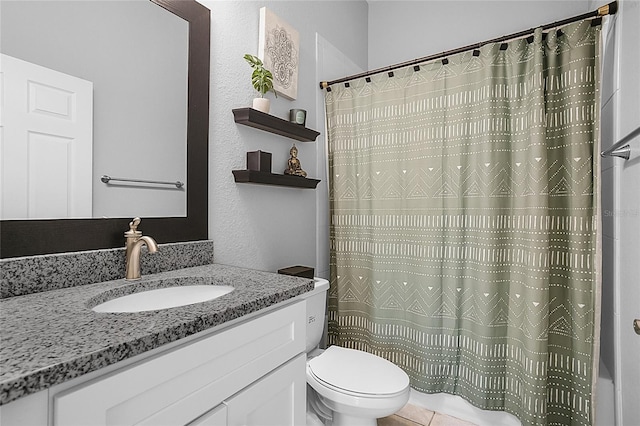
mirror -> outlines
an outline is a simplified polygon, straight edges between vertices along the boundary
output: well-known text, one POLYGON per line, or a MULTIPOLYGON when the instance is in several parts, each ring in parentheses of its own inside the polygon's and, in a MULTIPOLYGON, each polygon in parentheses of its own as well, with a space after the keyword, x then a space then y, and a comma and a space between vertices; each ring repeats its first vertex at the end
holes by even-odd
POLYGON ((3 143, 0 212, 0 219, 32 219, 186 216, 186 192, 184 186, 110 180, 103 182, 102 176, 161 182, 186 182, 186 136, 188 45, 188 22, 147 0, 107 1, 103 0, 83 2, 74 0, 42 1, 22 1, 8 0, 1 3, 1 70, 4 78, 3 143))
MULTIPOLYGON (((172 214, 165 217, 150 217, 144 214, 141 229, 160 243, 207 239, 208 201, 207 203, 209 100, 210 21, 210 11, 194 0, 152 0, 154 8, 159 6, 184 20, 188 25, 188 59, 187 78, 188 82, 186 124, 186 214, 183 218, 172 214)), ((43 220, 3 220, 0 224, 0 258, 50 253, 119 247, 123 246, 123 233, 134 214, 118 219, 65 219, 43 220)))

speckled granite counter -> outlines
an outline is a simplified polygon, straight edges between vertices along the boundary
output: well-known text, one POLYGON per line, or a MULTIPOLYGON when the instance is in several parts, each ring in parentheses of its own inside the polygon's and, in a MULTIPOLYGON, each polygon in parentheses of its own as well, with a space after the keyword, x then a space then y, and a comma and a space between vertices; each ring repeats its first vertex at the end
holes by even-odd
MULTIPOLYGON (((122 248, 72 252, 4 259, 0 259, 0 298, 15 297, 33 293, 113 280, 125 275, 125 250, 124 245, 122 248)), ((213 242, 208 240, 159 244, 159 251, 154 255, 149 254, 147 248, 143 247, 141 253, 141 273, 145 275, 191 267, 213 264, 213 242)))
MULTIPOLYGON (((37 293, 0 300, 0 405, 156 348, 296 296, 312 289, 313 280, 227 266, 212 264, 144 276, 140 281, 128 282, 123 279, 37 293), (102 293, 122 287, 122 294, 128 293, 127 288, 131 286, 153 286, 158 279, 196 277, 197 284, 232 285, 236 290, 217 299, 206 302, 163 310, 135 313, 95 313, 91 309, 101 298, 102 293)), ((182 285, 189 284, 189 279, 180 279, 182 285)))

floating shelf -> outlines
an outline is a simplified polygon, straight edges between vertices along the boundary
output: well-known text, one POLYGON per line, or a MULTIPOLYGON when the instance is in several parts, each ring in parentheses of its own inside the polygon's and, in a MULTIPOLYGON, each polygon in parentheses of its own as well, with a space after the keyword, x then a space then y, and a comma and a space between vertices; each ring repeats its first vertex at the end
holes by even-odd
POLYGON ((310 142, 314 141, 320 133, 316 131, 269 114, 250 108, 233 109, 234 118, 236 123, 260 129, 265 131, 283 136, 299 141, 306 142, 310 142))
POLYGON ((304 188, 316 188, 320 180, 289 175, 268 173, 254 170, 233 170, 232 172, 237 183, 250 183, 271 185, 304 188))

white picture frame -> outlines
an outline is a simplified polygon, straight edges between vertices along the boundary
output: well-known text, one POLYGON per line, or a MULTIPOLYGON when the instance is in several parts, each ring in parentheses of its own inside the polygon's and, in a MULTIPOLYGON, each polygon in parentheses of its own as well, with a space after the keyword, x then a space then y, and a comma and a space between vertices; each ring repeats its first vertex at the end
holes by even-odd
POLYGON ((299 58, 299 35, 298 31, 267 8, 263 6, 260 10, 260 23, 259 36, 258 57, 263 61, 265 68, 272 72, 274 87, 278 95, 294 101, 297 97, 299 58))

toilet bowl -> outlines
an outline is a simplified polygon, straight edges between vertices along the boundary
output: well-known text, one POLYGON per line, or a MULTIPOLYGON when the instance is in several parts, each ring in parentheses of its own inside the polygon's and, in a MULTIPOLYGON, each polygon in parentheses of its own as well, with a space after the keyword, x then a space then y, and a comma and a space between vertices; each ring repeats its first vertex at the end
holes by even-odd
POLYGON ((343 426, 375 426, 377 418, 388 416, 396 412, 408 402, 410 389, 409 379, 405 372, 392 363, 378 356, 362 351, 335 346, 322 350, 317 349, 322 335, 327 292, 329 285, 328 281, 323 279, 315 279, 315 289, 303 296, 307 305, 307 365, 306 370, 308 389, 308 409, 324 420, 324 425, 343 426))

